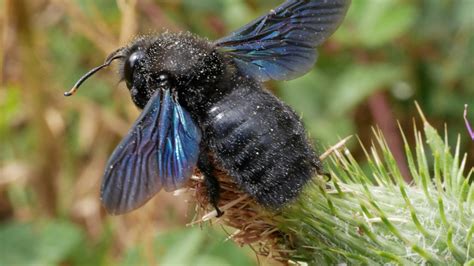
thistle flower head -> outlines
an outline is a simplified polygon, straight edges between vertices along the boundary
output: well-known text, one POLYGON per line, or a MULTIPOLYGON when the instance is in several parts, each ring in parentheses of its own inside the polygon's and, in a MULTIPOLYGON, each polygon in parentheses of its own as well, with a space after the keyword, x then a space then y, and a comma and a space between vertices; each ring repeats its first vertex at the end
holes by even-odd
MULTIPOLYGON (((225 216, 212 221, 236 229, 228 236, 240 245, 251 245, 258 254, 271 257, 282 262, 305 262, 312 265, 320 265, 345 263, 352 264, 378 264, 391 263, 407 265, 428 263, 445 265, 474 263, 474 188, 471 184, 474 168, 466 168, 467 154, 461 155, 459 138, 453 152, 447 142, 447 137, 441 138, 420 111, 423 122, 423 130, 414 129, 416 144, 414 148, 410 148, 404 134, 405 151, 413 183, 406 184, 394 158, 381 132, 374 128, 374 143, 368 148, 364 148, 367 160, 365 167, 357 162, 343 142, 329 149, 325 164, 331 178, 316 177, 309 183, 296 200, 277 213, 266 211, 239 189, 223 171, 219 174, 222 190, 222 203, 225 216)), ((202 180, 194 180, 192 185, 195 189, 195 197, 202 222, 210 219, 214 215, 203 214, 210 210, 202 180)))

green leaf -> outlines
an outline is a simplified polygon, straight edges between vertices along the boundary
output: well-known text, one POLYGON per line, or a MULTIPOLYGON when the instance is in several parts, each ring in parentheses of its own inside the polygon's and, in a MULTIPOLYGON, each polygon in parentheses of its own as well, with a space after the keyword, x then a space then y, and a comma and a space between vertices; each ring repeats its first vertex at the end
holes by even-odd
POLYGON ((165 265, 188 265, 193 262, 194 259, 199 252, 199 250, 203 243, 205 236, 201 231, 196 230, 192 230, 187 232, 187 234, 183 235, 181 239, 173 243, 167 247, 167 251, 164 257, 159 258, 160 264, 165 265))
POLYGON ((353 1, 349 11, 347 20, 351 21, 351 32, 347 28, 338 33, 338 39, 348 44, 355 44, 354 39, 363 45, 369 47, 375 47, 383 45, 390 42, 394 39, 407 32, 414 23, 418 15, 415 6, 408 3, 400 3, 394 0, 375 1, 363 0, 353 1))
POLYGON ((332 87, 333 94, 330 98, 330 105, 329 107, 332 113, 339 114, 344 114, 350 111, 369 96, 375 92, 375 91, 385 89, 395 82, 399 80, 404 76, 401 68, 395 65, 385 64, 373 64, 371 65, 355 65, 348 68, 345 72, 341 73, 336 84, 332 87))
POLYGON ((125 266, 134 265, 143 265, 147 263, 139 247, 134 247, 130 249, 126 252, 126 253, 123 260, 122 259, 121 265, 125 266))
POLYGON ((254 265, 255 263, 248 254, 249 250, 238 247, 231 241, 225 241, 226 236, 216 232, 214 229, 207 228, 192 228, 187 230, 170 232, 158 235, 156 239, 156 261, 161 265, 228 265, 232 266, 247 265, 254 265))
POLYGON ((228 266, 232 265, 228 263, 225 259, 207 255, 198 256, 192 265, 199 266, 228 266))
POLYGON ((71 253, 75 246, 79 244, 82 238, 81 231, 72 223, 57 221, 53 221, 39 226, 31 224, 15 223, 5 224, 0 227, 0 255, 0 265, 53 265, 58 264, 67 258, 71 253))

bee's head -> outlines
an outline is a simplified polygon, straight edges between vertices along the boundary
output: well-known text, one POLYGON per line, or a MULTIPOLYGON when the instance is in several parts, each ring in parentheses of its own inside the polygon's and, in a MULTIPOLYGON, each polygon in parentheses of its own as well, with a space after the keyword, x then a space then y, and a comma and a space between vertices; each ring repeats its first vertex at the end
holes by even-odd
POLYGON ((124 55, 120 69, 121 77, 126 83, 135 104, 140 108, 144 107, 157 88, 169 88, 183 92, 195 86, 210 84, 217 81, 221 75, 222 70, 221 61, 218 55, 208 42, 196 38, 192 35, 188 33, 165 33, 155 37, 144 37, 135 41, 123 51, 124 55))
POLYGON ((169 88, 178 92, 185 93, 186 90, 198 86, 205 86, 218 81, 222 75, 224 70, 222 60, 210 43, 204 40, 195 37, 189 33, 164 33, 157 36, 148 36, 139 38, 127 46, 116 51, 109 56, 104 64, 91 70, 79 80, 71 91, 65 94, 67 96, 73 94, 82 83, 84 81, 99 70, 111 64, 112 60, 119 59, 121 62, 119 70, 121 78, 126 84, 131 94, 132 99, 139 108, 143 108, 156 90, 162 88, 169 88))

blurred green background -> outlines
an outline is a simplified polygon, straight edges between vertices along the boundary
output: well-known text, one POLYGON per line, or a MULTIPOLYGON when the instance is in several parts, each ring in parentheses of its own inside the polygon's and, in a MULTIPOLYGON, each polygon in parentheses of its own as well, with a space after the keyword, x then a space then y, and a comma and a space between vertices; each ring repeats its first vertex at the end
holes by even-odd
MULTIPOLYGON (((230 229, 222 229, 219 225, 187 227, 195 215, 195 207, 187 204, 186 197, 162 192, 141 209, 123 216, 113 217, 106 215, 99 202, 99 188, 104 165, 111 152, 138 114, 125 87, 113 71, 103 71, 85 84, 81 91, 73 98, 65 98, 61 95, 86 71, 102 62, 106 55, 141 34, 172 30, 188 30, 212 40, 223 36, 283 2, 277 0, 0 0, 1 15, 0 76, 0 265, 129 265, 150 264, 177 265, 257 265, 258 260, 249 248, 241 248, 226 239, 230 229)), ((407 132, 413 131, 414 118, 418 118, 413 101, 418 101, 430 122, 440 130, 447 126, 451 143, 461 137, 461 151, 469 152, 467 170, 474 166, 474 143, 469 137, 462 118, 464 104, 471 104, 470 119, 474 123, 474 0, 354 0, 344 23, 335 35, 319 49, 320 59, 312 72, 292 82, 270 82, 266 86, 300 113, 319 151, 348 135, 357 134, 365 144, 371 142, 371 126, 378 125, 384 133, 405 175, 409 181, 397 120, 407 132)), ((365 156, 354 140, 350 147, 362 162, 365 156)), ((273 264, 260 257, 261 264, 273 264)))

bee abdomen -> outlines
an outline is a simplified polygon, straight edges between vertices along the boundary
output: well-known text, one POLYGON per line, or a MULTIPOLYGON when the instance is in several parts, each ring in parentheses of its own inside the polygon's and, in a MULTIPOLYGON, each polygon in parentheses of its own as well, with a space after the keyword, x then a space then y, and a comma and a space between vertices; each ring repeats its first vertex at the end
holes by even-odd
POLYGON ((208 138, 210 149, 214 154, 217 162, 235 181, 244 190, 264 206, 278 209, 296 197, 303 187, 316 171, 318 162, 313 150, 307 139, 305 131, 298 117, 291 109, 269 93, 259 88, 251 88, 250 93, 248 90, 234 91, 211 109, 208 120, 208 138))

